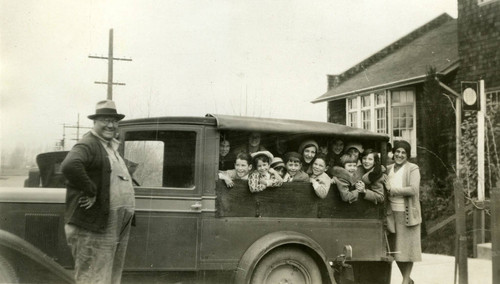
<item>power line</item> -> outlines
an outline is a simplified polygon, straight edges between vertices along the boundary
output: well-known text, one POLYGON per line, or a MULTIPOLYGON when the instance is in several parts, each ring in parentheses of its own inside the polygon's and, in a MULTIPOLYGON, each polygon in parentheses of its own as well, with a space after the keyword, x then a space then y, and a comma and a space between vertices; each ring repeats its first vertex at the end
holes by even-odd
POLYGON ((108 60, 108 81, 106 82, 95 81, 94 83, 97 84, 106 84, 107 86, 107 98, 108 100, 112 100, 112 86, 115 85, 125 85, 125 83, 117 83, 113 82, 113 61, 115 60, 126 61, 132 61, 132 59, 128 58, 114 58, 113 55, 113 29, 110 29, 109 34, 109 38, 108 57, 100 56, 93 56, 89 55, 88 57, 90 58, 99 59, 104 59, 108 60))

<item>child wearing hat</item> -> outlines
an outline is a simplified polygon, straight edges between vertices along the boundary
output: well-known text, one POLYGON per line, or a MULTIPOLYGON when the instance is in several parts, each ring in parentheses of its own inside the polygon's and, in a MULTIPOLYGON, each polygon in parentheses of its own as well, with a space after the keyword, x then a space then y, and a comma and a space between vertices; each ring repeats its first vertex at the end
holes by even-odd
POLYGON ((364 184, 356 174, 357 168, 358 159, 355 155, 343 154, 341 158, 342 167, 335 166, 331 172, 332 176, 332 183, 336 183, 338 189, 342 200, 346 202, 352 203, 358 200, 359 191, 358 188, 364 188, 364 184))
POLYGON ((309 182, 309 175, 302 170, 302 157, 299 153, 295 152, 289 152, 285 154, 285 159, 286 173, 283 178, 285 182, 309 182))
POLYGON ((357 164, 360 165, 360 154, 364 151, 363 148, 362 144, 358 142, 349 142, 345 147, 343 152, 349 155, 355 156, 358 161, 357 164))
POLYGON ((283 178, 286 172, 285 167, 285 165, 281 157, 274 157, 271 163, 270 167, 273 169, 283 178))
POLYGON ((230 188, 234 186, 233 180, 248 180, 249 174, 252 168, 252 160, 250 155, 242 152, 236 156, 236 160, 234 164, 234 169, 229 170, 225 171, 219 171, 218 178, 225 181, 227 187, 230 188))
POLYGON ((268 151, 259 151, 251 154, 252 158, 252 164, 254 169, 252 173, 251 172, 248 179, 249 187, 250 191, 253 193, 262 191, 269 187, 281 187, 283 180, 279 175, 274 169, 270 168, 270 163, 274 158, 272 154, 268 151))

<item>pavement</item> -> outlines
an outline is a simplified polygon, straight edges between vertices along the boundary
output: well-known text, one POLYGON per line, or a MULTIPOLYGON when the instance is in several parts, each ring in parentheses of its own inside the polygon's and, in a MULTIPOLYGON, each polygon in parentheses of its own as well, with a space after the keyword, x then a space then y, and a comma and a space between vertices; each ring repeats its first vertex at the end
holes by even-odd
MULTIPOLYGON (((431 254, 422 254, 422 261, 414 264, 413 270, 411 276, 415 283, 416 284, 454 284, 455 258, 454 256, 439 255, 431 254)), ((492 284, 492 260, 468 258, 468 284, 492 284)), ((398 284, 402 282, 402 278, 399 270, 395 262, 393 264, 391 282, 393 284, 398 284)), ((458 275, 457 277, 456 283, 458 283, 458 275)))

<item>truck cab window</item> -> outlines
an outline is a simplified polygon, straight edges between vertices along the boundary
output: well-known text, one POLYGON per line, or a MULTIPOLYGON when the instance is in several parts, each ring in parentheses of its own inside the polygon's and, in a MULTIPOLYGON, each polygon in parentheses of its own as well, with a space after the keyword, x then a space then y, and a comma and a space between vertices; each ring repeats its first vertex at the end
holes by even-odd
POLYGON ((124 153, 125 159, 137 164, 136 170, 133 174, 134 179, 139 183, 141 187, 161 187, 190 188, 194 188, 195 161, 196 145, 196 133, 191 131, 138 131, 125 133, 124 153))

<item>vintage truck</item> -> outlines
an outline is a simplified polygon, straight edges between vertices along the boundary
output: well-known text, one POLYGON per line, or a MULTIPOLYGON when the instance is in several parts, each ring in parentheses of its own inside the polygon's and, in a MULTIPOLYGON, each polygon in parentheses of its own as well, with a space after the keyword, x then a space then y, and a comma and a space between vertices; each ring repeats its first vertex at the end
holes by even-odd
MULTIPOLYGON (((284 183, 282 187, 270 188, 258 193, 251 193, 246 182, 236 180, 233 188, 229 188, 218 178, 219 164, 219 147, 221 136, 231 141, 231 148, 245 144, 249 132, 262 133, 262 143, 270 150, 277 138, 286 141, 289 150, 296 150, 298 145, 307 138, 326 142, 337 136, 345 142, 354 141, 361 142, 365 148, 373 148, 381 153, 382 163, 386 162, 387 135, 330 123, 306 121, 219 115, 208 115, 204 117, 162 117, 127 120, 120 122, 121 154, 135 165, 136 226, 132 228, 123 281, 147 283, 146 278, 156 283, 171 283, 172 279, 184 283, 311 283, 390 283, 392 258, 387 245, 384 223, 384 204, 376 204, 363 200, 350 204, 342 201, 334 183, 325 199, 317 198, 310 183, 284 183)), ((0 188, 0 282, 41 283, 72 283, 73 260, 64 236, 65 188, 26 187, 22 188, 0 188)))

